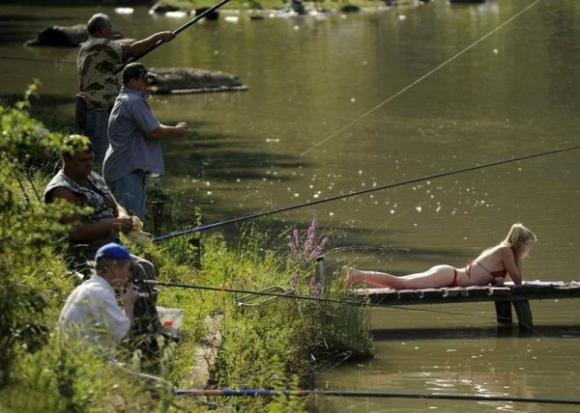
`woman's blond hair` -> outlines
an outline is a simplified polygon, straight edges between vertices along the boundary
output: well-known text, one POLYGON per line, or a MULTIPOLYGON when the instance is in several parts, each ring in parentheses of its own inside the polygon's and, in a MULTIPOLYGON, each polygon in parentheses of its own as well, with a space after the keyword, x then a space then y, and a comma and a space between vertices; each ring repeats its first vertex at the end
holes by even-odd
POLYGON ((509 246, 516 251, 517 251, 526 244, 526 242, 530 241, 536 242, 537 238, 535 234, 521 223, 514 223, 510 229, 506 237, 502 242, 502 244, 509 246))

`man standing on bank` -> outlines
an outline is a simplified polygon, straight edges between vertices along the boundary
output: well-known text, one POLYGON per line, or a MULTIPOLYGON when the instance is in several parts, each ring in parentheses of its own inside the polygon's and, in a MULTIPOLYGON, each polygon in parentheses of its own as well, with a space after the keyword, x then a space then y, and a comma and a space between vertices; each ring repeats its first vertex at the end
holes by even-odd
POLYGON ((89 40, 82 44, 78 57, 77 64, 80 80, 79 93, 77 94, 76 121, 83 134, 89 137, 95 153, 95 160, 98 165, 102 164, 108 144, 107 129, 109 115, 120 88, 116 72, 131 58, 139 56, 148 51, 160 42, 168 42, 176 36, 170 31, 160 32, 141 40, 128 44, 114 39, 112 23, 107 15, 100 13, 92 16, 88 21, 87 28, 89 35, 89 40))
POLYGON ((144 65, 140 63, 130 63, 125 68, 122 75, 123 85, 120 93, 116 100, 109 119, 108 132, 109 144, 103 165, 103 176, 118 202, 135 215, 144 221, 145 209, 145 181, 148 174, 164 175, 164 164, 161 141, 168 137, 182 137, 186 134, 188 126, 186 122, 180 122, 173 126, 162 125, 153 115, 147 101, 148 95, 146 77, 147 71, 144 65))

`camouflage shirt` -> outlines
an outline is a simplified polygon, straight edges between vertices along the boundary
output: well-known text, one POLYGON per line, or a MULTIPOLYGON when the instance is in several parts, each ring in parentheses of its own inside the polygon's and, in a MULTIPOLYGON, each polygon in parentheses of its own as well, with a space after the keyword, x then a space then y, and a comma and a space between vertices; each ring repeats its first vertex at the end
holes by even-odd
MULTIPOLYGON (((47 186, 44 193, 44 200, 46 204, 54 202, 53 191, 57 188, 64 188, 71 192, 81 199, 81 207, 91 207, 94 211, 80 220, 84 223, 93 223, 98 222, 104 219, 115 218, 119 216, 119 212, 113 196, 110 190, 101 176, 93 172, 86 178, 90 185, 81 185, 65 175, 62 168, 52 179, 47 186)), ((86 242, 70 242, 71 246, 78 244, 82 244, 84 249, 88 252, 88 257, 92 258, 99 247, 109 242, 118 242, 117 232, 111 231, 101 238, 89 244, 86 242)))
POLYGON ((90 37, 88 41, 82 44, 78 57, 77 65, 80 76, 80 91, 78 95, 84 99, 89 110, 110 110, 112 107, 120 89, 118 75, 113 73, 126 62, 128 45, 124 45, 117 41, 101 38, 96 38, 90 37))

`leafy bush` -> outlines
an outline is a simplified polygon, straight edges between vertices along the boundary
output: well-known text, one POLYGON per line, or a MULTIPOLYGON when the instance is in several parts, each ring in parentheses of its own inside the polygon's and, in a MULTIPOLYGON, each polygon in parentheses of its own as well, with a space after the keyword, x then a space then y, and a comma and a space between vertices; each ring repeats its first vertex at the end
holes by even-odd
POLYGON ((38 350, 47 339, 48 332, 52 330, 58 308, 66 291, 70 288, 70 281, 62 277, 65 271, 62 261, 54 258, 54 242, 65 235, 66 229, 57 222, 63 214, 71 210, 61 206, 42 208, 31 184, 23 170, 23 166, 33 153, 46 153, 62 147, 63 135, 41 132, 42 137, 36 132, 42 129, 42 125, 30 117, 26 110, 28 102, 24 101, 11 108, 0 106, 0 123, 2 127, 2 138, 0 142, 0 240, 0 318, 0 387, 8 383, 17 347, 23 347, 31 351, 38 350))

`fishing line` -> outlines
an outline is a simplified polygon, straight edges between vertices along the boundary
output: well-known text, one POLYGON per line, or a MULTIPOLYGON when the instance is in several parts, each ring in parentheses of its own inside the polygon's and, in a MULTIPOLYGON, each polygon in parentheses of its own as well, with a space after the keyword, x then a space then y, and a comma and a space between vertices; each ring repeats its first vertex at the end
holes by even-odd
MULTIPOLYGON (((17 182, 28 207, 28 210, 32 211, 34 208, 34 206, 28 194, 20 176, 20 172, 15 168, 11 168, 12 174, 14 178, 15 178, 17 182)), ((3 156, 3 160, 7 158, 3 156)))
POLYGON ((527 397, 484 395, 475 395, 456 393, 436 393, 369 391, 337 390, 294 390, 282 389, 278 390, 249 388, 243 389, 178 389, 172 383, 161 377, 134 371, 113 359, 113 365, 119 369, 127 372, 149 383, 154 383, 158 386, 164 388, 175 396, 180 397, 186 396, 191 397, 274 397, 278 396, 293 397, 302 397, 315 396, 361 398, 393 398, 431 400, 446 400, 488 402, 505 402, 551 404, 580 405, 580 400, 574 399, 527 397))
MULTIPOLYGON (((221 0, 220 2, 207 9, 179 27, 172 31, 173 35, 177 35, 206 16, 229 2, 231 0, 221 0)), ((48 59, 10 56, 0 55, 0 58, 10 60, 22 60, 29 61, 46 62, 58 64, 72 64, 76 65, 76 62, 63 60, 52 60, 48 59)), ((160 41, 153 45, 150 49, 139 55, 132 57, 124 64, 114 71, 115 74, 119 73, 127 64, 137 61, 166 42, 160 41)))
POLYGON ((541 157, 580 149, 580 144, 568 147, 562 148, 515 157, 471 166, 455 170, 443 172, 388 184, 357 191, 351 191, 345 194, 341 194, 318 200, 273 209, 240 217, 192 227, 162 235, 154 238, 152 242, 159 242, 182 236, 217 228, 227 225, 256 219, 262 217, 302 208, 360 195, 379 191, 416 183, 460 174, 519 161, 541 157))
POLYGON ((517 18, 543 0, 536 0, 530 5, 529 5, 519 12, 462 50, 436 67, 404 87, 394 94, 365 112, 353 120, 344 125, 328 135, 312 146, 298 155, 301 157, 333 138, 359 121, 365 118, 380 108, 393 100, 421 82, 476 46, 517 18))
POLYGON ((482 395, 475 395, 452 393, 412 393, 402 392, 368 391, 332 390, 298 390, 242 389, 179 389, 174 392, 174 396, 188 396, 192 397, 205 396, 210 396, 232 397, 236 396, 253 397, 271 397, 280 396, 293 397, 320 396, 329 396, 359 398, 390 398, 444 400, 455 400, 485 402, 514 402, 548 404, 557 404, 580 405, 580 400, 572 399, 543 398, 531 397, 504 396, 482 395))
POLYGON ((369 235, 369 237, 371 237, 377 233, 379 231, 386 227, 390 224, 396 219, 398 219, 412 212, 412 211, 417 209, 417 207, 422 207, 423 205, 427 205, 432 203, 436 201, 434 200, 429 200, 424 202, 423 202, 416 205, 407 209, 396 215, 394 215, 384 223, 376 227, 369 235))
POLYGON ((327 255, 332 254, 339 252, 354 251, 369 251, 392 252, 408 252, 411 250, 407 248, 386 247, 382 247, 366 246, 361 245, 361 246, 354 245, 350 246, 336 247, 328 250, 320 256, 326 257, 327 255))
MULTIPOLYGON (((355 192, 297 205, 275 209, 219 222, 198 226, 156 237, 152 241, 158 242, 170 239, 179 236, 187 235, 194 232, 199 232, 215 228, 234 223, 241 222, 308 206, 312 206, 323 203, 371 192, 417 182, 465 172, 477 169, 525 159, 532 157, 551 154, 552 153, 561 152, 562 150, 554 151, 504 161, 494 162, 475 167, 462 169, 457 171, 434 175, 429 178, 419 178, 417 179, 355 192)), ((302 156, 314 149, 365 117, 422 81, 471 49, 539 3, 542 0, 535 0, 535 1, 479 39, 430 71, 371 109, 323 139, 313 146, 300 154, 302 156)), ((568 150, 577 149, 577 147, 573 147, 564 150, 568 150)))
POLYGON ((580 367, 580 363, 575 360, 574 356, 571 355, 563 350, 559 348, 559 346, 555 344, 546 336, 542 334, 536 329, 532 326, 525 322, 519 320, 519 323, 523 325, 527 329, 531 332, 538 337, 547 341, 549 345, 553 347, 557 351, 561 353, 565 358, 578 367, 580 367))
MULTIPOLYGON (((176 36, 180 33, 200 20, 224 5, 231 0, 221 0, 220 2, 205 10, 201 13, 182 25, 176 29, 171 32, 176 36)), ((131 57, 128 61, 114 71, 115 74, 119 73, 128 64, 136 61, 142 58, 166 42, 162 41, 158 41, 148 50, 139 55, 131 57)))
POLYGON ((34 183, 34 181, 29 172, 28 170, 25 174, 32 190, 32 191, 36 198, 39 204, 42 204, 42 199, 34 183))
MULTIPOLYGON (((453 316, 456 317, 473 318, 472 314, 454 312, 438 310, 431 310, 419 308, 412 308, 400 306, 369 303, 359 301, 322 298, 284 293, 279 293, 226 288, 212 287, 189 284, 172 283, 149 280, 135 280, 135 282, 154 285, 176 288, 200 290, 211 291, 232 294, 240 294, 260 296, 266 296, 274 298, 279 298, 326 303, 338 304, 359 307, 385 308, 398 310, 420 312, 453 316)), ((525 322, 519 321, 519 323, 525 327, 536 336, 546 340, 552 347, 558 351, 568 359, 576 366, 580 366, 580 363, 576 362, 570 354, 561 350, 547 337, 542 334, 536 329, 525 322)), ((241 305, 240 301, 236 304, 241 305)), ((225 320, 225 311, 224 312, 224 322, 225 320)), ((223 307, 225 309, 225 301, 223 307)))
POLYGON ((164 282, 152 280, 134 280, 135 283, 147 284, 175 288, 202 290, 233 294, 241 294, 261 296, 266 296, 298 300, 347 305, 358 307, 370 307, 396 309, 406 311, 424 312, 438 314, 451 315, 455 316, 460 314, 439 310, 431 310, 416 308, 409 308, 400 306, 368 303, 354 300, 346 300, 323 298, 285 293, 279 293, 228 288, 224 287, 213 287, 190 284, 185 284, 168 282, 164 282))

